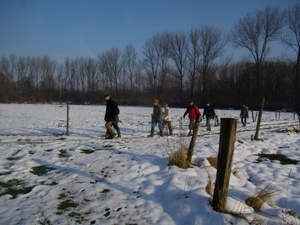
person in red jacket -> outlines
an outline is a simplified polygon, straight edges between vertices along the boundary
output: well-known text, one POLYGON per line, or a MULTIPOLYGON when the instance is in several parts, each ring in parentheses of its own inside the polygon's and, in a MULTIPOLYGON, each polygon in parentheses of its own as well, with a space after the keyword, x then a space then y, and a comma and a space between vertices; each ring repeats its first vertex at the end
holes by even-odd
POLYGON ((184 119, 186 115, 189 114, 190 123, 189 124, 189 132, 188 134, 189 136, 193 134, 193 130, 195 123, 196 120, 198 115, 201 115, 200 109, 195 105, 193 100, 190 100, 189 105, 186 110, 183 116, 184 119))

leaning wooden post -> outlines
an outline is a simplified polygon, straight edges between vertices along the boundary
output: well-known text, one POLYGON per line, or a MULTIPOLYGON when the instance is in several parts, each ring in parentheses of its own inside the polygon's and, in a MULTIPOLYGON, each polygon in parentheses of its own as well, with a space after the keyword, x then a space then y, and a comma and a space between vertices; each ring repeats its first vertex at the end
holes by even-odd
POLYGON ((188 162, 191 162, 193 153, 196 140, 199 128, 200 123, 202 119, 201 114, 197 116, 195 124, 193 130, 193 134, 189 147, 187 157, 188 162))
POLYGON ((226 206, 227 198, 229 183, 231 173, 232 161, 234 150, 234 145, 236 138, 237 120, 232 118, 221 118, 220 137, 218 157, 217 170, 215 185, 212 203, 212 205, 216 211, 224 212, 226 206))
POLYGON ((67 128, 66 135, 69 135, 69 102, 67 102, 67 119, 66 123, 67 121, 66 128, 67 128))
POLYGON ((260 106, 258 118, 257 123, 256 130, 254 138, 256 140, 260 139, 259 138, 259 132, 260 126, 262 115, 263 110, 264 106, 265 98, 262 98, 261 104, 260 106))

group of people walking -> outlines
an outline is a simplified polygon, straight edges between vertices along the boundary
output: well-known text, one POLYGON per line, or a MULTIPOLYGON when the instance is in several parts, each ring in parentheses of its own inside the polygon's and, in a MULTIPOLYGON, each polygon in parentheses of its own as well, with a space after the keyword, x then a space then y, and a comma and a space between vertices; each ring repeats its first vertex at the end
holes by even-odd
MULTIPOLYGON (((163 103, 163 110, 159 103, 158 99, 154 99, 153 104, 153 111, 151 115, 151 129, 149 137, 153 137, 154 135, 156 125, 158 125, 159 130, 158 135, 162 136, 164 135, 163 131, 165 126, 168 126, 168 134, 171 135, 173 134, 172 127, 172 120, 171 111, 167 103, 163 103)), ((119 118, 118 116, 120 112, 117 103, 113 100, 109 94, 105 94, 104 98, 106 102, 105 123, 105 126, 107 130, 105 136, 106 139, 112 139, 117 136, 121 138, 121 132, 118 126, 119 118), (112 129, 115 128, 116 132, 112 129)), ((193 135, 193 132, 196 120, 204 118, 206 119, 206 123, 207 131, 211 131, 211 119, 214 119, 216 116, 214 108, 207 101, 202 115, 198 106, 197 106, 192 99, 183 115, 184 119, 188 114, 189 122, 189 136, 193 135)), ((248 108, 243 102, 242 108, 240 114, 241 121, 244 128, 247 124, 248 112, 248 108)))

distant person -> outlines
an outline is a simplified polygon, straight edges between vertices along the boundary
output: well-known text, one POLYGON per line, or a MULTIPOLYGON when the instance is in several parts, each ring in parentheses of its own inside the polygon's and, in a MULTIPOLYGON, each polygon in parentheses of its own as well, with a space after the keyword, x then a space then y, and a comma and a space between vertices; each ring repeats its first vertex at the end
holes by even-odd
POLYGON ((206 106, 205 106, 203 114, 203 119, 205 116, 206 120, 207 131, 211 131, 211 125, 210 120, 213 119, 214 119, 215 113, 214 109, 210 104, 209 102, 206 102, 206 106))
POLYGON ((197 116, 201 115, 200 109, 195 105, 193 100, 190 100, 189 105, 186 110, 183 116, 184 119, 187 114, 189 115, 190 122, 189 123, 189 131, 188 135, 190 136, 193 135, 193 131, 196 119, 197 119, 197 116))
POLYGON ((172 129, 171 120, 172 122, 171 115, 171 111, 167 103, 164 103, 164 111, 163 126, 163 130, 164 128, 167 124, 169 131, 169 135, 172 135, 172 129))
POLYGON ((116 129, 118 134, 121 135, 120 130, 117 123, 119 122, 118 117, 119 111, 120 113, 117 103, 113 100, 112 100, 110 95, 105 93, 104 98, 106 102, 106 108, 105 119, 104 117, 106 124, 105 122, 105 126, 107 130, 108 136, 105 137, 105 139, 113 139, 116 135, 117 134, 113 131, 112 126, 116 129))
POLYGON ((242 105, 242 106, 240 114, 241 121, 242 123, 242 127, 246 127, 247 122, 247 118, 249 118, 248 108, 244 102, 242 105))
POLYGON ((151 131, 150 135, 147 136, 149 137, 153 137, 154 135, 155 126, 158 124, 159 130, 159 134, 162 138, 163 134, 163 113, 162 108, 158 101, 158 99, 154 99, 153 104, 153 113, 151 115, 152 119, 151 124, 151 131))

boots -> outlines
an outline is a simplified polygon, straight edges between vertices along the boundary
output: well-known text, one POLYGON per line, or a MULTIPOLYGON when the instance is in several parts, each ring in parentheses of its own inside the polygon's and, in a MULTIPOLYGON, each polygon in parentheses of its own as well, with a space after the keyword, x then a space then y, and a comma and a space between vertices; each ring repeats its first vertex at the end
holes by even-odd
POLYGON ((159 133, 160 136, 163 137, 163 131, 162 129, 159 133))
POLYGON ((121 137, 121 132, 122 131, 118 130, 117 131, 118 136, 116 137, 121 137))

